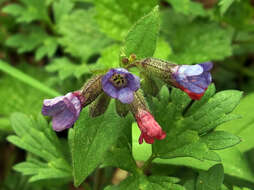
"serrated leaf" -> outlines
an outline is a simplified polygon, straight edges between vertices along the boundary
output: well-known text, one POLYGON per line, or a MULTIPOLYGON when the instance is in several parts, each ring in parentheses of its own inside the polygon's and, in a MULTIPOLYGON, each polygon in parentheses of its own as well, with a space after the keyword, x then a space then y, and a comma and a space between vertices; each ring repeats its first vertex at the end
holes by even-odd
POLYGON ((162 34, 172 47, 173 53, 169 56, 168 60, 181 64, 190 64, 197 63, 214 60, 222 60, 226 57, 231 56, 232 52, 231 42, 233 33, 231 28, 223 28, 216 23, 192 19, 176 13, 168 11, 164 11, 161 16, 162 20, 162 34), (188 35, 186 35, 186 31, 188 31, 188 35), (167 19, 169 18, 175 18, 173 19, 167 19))
POLYGON ((25 162, 20 163, 14 166, 14 169, 26 175, 30 175, 32 176, 29 181, 36 181, 44 179, 51 179, 60 178, 66 180, 70 180, 71 176, 72 176, 70 164, 66 161, 65 154, 63 151, 62 144, 57 137, 55 133, 42 116, 38 116, 37 120, 32 119, 23 114, 19 113, 14 113, 11 117, 11 123, 12 127, 16 134, 8 137, 7 140, 12 143, 21 148, 31 153, 36 156, 33 161, 29 160, 25 162))
POLYGON ((29 27, 28 30, 29 30, 29 34, 24 34, 20 33, 9 37, 6 42, 6 45, 10 47, 13 47, 18 49, 18 53, 22 53, 31 51, 38 47, 39 47, 39 45, 43 43, 43 42, 48 36, 46 32, 41 28, 37 27, 29 27))
POLYGON ((206 14, 206 13, 201 3, 195 2, 190 1, 192 0, 167 0, 173 7, 176 12, 182 13, 188 15, 192 15, 205 16, 206 14))
POLYGON ((53 4, 54 19, 56 23, 59 23, 62 18, 66 16, 70 13, 74 6, 74 3, 72 1, 68 0, 56 0, 58 1, 54 1, 53 4))
POLYGON ((60 79, 60 80, 64 80, 72 76, 74 76, 78 79, 84 74, 91 73, 91 66, 90 66, 86 64, 85 63, 80 65, 78 64, 73 63, 71 60, 65 57, 61 57, 63 58, 57 58, 52 60, 50 64, 47 67, 46 65, 46 70, 49 72, 57 72, 60 79))
MULTIPOLYGON (((234 147, 232 148, 216 151, 218 155, 219 155, 221 159, 221 163, 223 164, 225 174, 242 180, 246 180, 250 182, 254 183, 254 176, 250 168, 250 166, 246 158, 246 156, 241 153, 237 148, 234 147)), ((212 166, 219 163, 220 162, 208 161, 206 160, 202 161, 192 158, 176 158, 172 159, 155 159, 154 163, 161 163, 174 165, 181 166, 186 166, 191 168, 195 168, 200 170, 207 170, 212 166)))
POLYGON ((196 187, 197 190, 221 190, 221 187, 224 179, 223 166, 220 164, 219 164, 212 167, 206 172, 200 172, 197 180, 196 187))
POLYGON ((241 142, 240 138, 239 137, 224 131, 216 131, 213 133, 211 133, 204 136, 202 136, 202 141, 207 144, 207 145, 210 149, 215 150, 224 149, 235 145, 241 142))
MULTIPOLYGON (((212 150, 217 148, 228 147, 239 142, 239 138, 235 139, 227 144, 220 144, 223 140, 218 138, 218 146, 214 146, 214 147, 206 141, 201 140, 206 136, 201 136, 204 132, 209 133, 206 135, 217 135, 210 131, 220 124, 234 118, 227 115, 235 108, 235 106, 239 103, 242 93, 238 91, 229 90, 220 92, 214 95, 214 87, 207 91, 205 96, 205 100, 200 103, 198 108, 196 104, 189 105, 191 100, 185 93, 177 89, 172 89, 170 96, 165 87, 161 90, 159 99, 153 98, 150 102, 150 108, 156 120, 167 134, 166 138, 159 141, 157 140, 153 145, 153 154, 158 157, 165 159, 179 157, 193 157, 202 160, 209 160, 220 161, 220 157, 212 150), (190 111, 187 117, 185 113, 192 109, 192 115, 190 111)), ((147 159, 145 152, 150 149, 146 148, 145 151, 134 151, 134 157, 143 160, 147 159)), ((137 138, 141 134, 137 132, 133 134, 133 138, 137 138)), ((140 145, 133 144, 135 150, 135 147, 140 145)))
POLYGON ((132 190, 136 189, 149 190, 163 190, 167 189, 178 190, 185 190, 185 188, 180 185, 176 184, 175 178, 168 177, 164 176, 152 176, 148 178, 146 176, 140 175, 133 175, 135 176, 130 176, 119 184, 120 185, 113 186, 109 186, 104 189, 107 190, 132 190))
POLYGON ((247 151, 253 148, 253 132, 254 126, 253 111, 254 94, 249 94, 242 99, 239 105, 233 112, 233 113, 241 116, 241 118, 233 122, 229 122, 224 124, 218 129, 223 130, 224 130, 234 134, 238 136, 242 139, 242 141, 238 146, 239 149, 243 152, 247 151))
POLYGON ((97 13, 96 18, 98 23, 103 31, 104 32, 109 36, 114 39, 122 41, 123 40, 132 24, 133 24, 140 18, 152 10, 157 4, 157 0, 138 1, 132 0, 128 0, 124 1, 120 0, 96 0, 95 3, 97 13))
POLYGON ((3 12, 7 13, 16 17, 17 17, 16 20, 18 22, 24 22, 29 23, 36 20, 40 20, 48 22, 50 22, 50 19, 47 12, 47 8, 46 1, 42 0, 37 0, 33 1, 27 0, 23 0, 19 1, 23 4, 19 5, 21 4, 10 4, 3 8, 3 12))
POLYGON ((51 58, 55 53, 57 49, 58 45, 57 38, 53 37, 46 37, 48 38, 44 39, 40 47, 36 50, 35 54, 35 58, 37 61, 42 59, 43 57, 48 56, 46 57, 51 58))
POLYGON ((76 123, 74 127, 74 137, 72 145, 72 154, 73 166, 74 182, 75 186, 79 186, 83 181, 103 160, 104 155, 105 155, 110 147, 114 145, 125 125, 122 125, 125 121, 117 116, 114 112, 111 104, 109 109, 104 115, 94 118, 90 118, 89 114, 87 109, 83 110, 80 117, 76 123))
POLYGON ((58 25, 57 24, 58 33, 63 36, 59 39, 59 43, 64 47, 65 52, 69 53, 72 55, 82 59, 84 62, 92 55, 100 53, 103 49, 106 46, 112 41, 99 31, 97 24, 94 19, 95 10, 91 8, 92 9, 86 10, 76 10, 65 16, 61 19, 58 25))
POLYGON ((125 38, 124 52, 124 56, 128 57, 132 54, 135 54, 138 58, 142 58, 149 57, 153 56, 156 46, 156 43, 159 30, 159 12, 158 7, 157 5, 150 13, 138 20, 130 30, 127 35, 126 40, 125 38))

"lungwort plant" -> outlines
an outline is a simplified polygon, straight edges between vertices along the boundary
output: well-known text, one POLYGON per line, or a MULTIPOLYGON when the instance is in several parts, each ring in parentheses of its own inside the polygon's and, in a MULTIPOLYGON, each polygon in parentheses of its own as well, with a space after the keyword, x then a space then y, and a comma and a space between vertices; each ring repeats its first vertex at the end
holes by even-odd
MULTIPOLYGON (((238 3, 244 7, 247 3, 230 0, 222 0, 210 10, 204 9, 201 3, 189 0, 146 1, 94 0, 22 0, 4 4, 2 11, 15 19, 14 25, 19 28, 16 34, 13 30, 8 34, 3 46, 5 51, 16 50, 22 62, 32 53, 34 60, 42 65, 47 64, 44 70, 39 72, 28 64, 16 68, 1 60, 0 69, 11 76, 5 76, 6 81, 14 80, 16 86, 8 92, 0 92, 4 96, 11 95, 12 109, 0 110, 0 115, 7 119, 10 115, 10 132, 7 141, 26 151, 26 160, 14 165, 13 169, 23 176, 11 176, 14 180, 27 182, 25 189, 66 189, 144 190, 242 190, 254 187, 254 176, 242 152, 252 149, 253 144, 241 143, 241 138, 249 137, 243 133, 244 127, 249 126, 248 122, 235 130, 231 130, 237 120, 242 116, 241 105, 234 111, 242 97, 242 92, 237 90, 222 90, 217 93, 213 79, 213 73, 219 62, 232 55, 238 49, 232 45, 232 40, 237 38, 235 30, 244 30, 244 26, 237 27, 232 21, 234 4, 238 3)), ((5 180, 5 187, 13 189, 9 181, 5 180)), ((4 77, 0 82, 7 86, 4 77)), ((6 52, 6 60, 11 60, 6 52)))

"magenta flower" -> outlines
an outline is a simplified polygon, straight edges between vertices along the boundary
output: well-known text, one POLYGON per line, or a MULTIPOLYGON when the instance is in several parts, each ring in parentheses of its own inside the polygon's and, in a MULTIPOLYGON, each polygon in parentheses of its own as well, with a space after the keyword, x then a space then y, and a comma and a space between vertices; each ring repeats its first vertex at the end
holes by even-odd
POLYGON ((137 114, 135 116, 136 120, 141 131, 141 134, 139 138, 139 144, 142 144, 144 139, 146 143, 151 144, 155 143, 154 142, 154 139, 162 140, 163 139, 166 137, 166 133, 164 132, 160 126, 156 121, 152 115, 147 111, 143 110, 139 110, 137 114))
POLYGON ((65 95, 66 96, 61 96, 51 99, 45 99, 43 103, 42 114, 46 116, 51 116, 53 117, 52 121, 53 129, 56 131, 62 131, 62 130, 70 128, 78 118, 81 110, 82 108, 82 104, 84 103, 84 99, 79 91, 75 91, 77 92, 71 92, 65 95))
POLYGON ((103 76, 102 81, 102 88, 106 94, 112 97, 113 98, 117 99, 121 102, 125 104, 129 104, 133 101, 134 95, 132 94, 140 88, 140 78, 132 74, 125 69, 121 68, 116 68, 118 69, 112 69, 103 76))
POLYGON ((203 63, 194 65, 181 65, 174 67, 172 77, 175 81, 176 82, 175 86, 179 88, 188 94, 192 99, 199 100, 204 94, 206 90, 210 84, 212 80, 211 75, 209 71, 211 70, 213 66, 213 62, 207 62, 203 63))

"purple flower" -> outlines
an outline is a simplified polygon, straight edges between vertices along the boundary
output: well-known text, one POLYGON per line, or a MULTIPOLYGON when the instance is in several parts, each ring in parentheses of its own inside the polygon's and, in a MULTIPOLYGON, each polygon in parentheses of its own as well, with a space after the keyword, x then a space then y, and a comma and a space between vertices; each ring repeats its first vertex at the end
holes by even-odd
POLYGON ((132 74, 125 69, 121 68, 116 68, 118 69, 112 69, 103 76, 102 81, 102 87, 105 93, 112 97, 117 99, 121 102, 125 104, 129 104, 133 101, 134 95, 133 97, 133 92, 137 91, 140 87, 140 78, 132 74))
POLYGON ((199 100, 204 94, 206 90, 210 84, 212 80, 211 75, 209 71, 211 70, 213 66, 213 62, 207 62, 203 63, 194 65, 180 65, 175 67, 172 76, 175 81, 175 86, 179 88, 188 94, 192 99, 199 100))
POLYGON ((65 95, 66 96, 61 96, 51 99, 45 99, 43 103, 42 114, 48 116, 52 116, 53 118, 52 122, 53 128, 56 131, 62 131, 62 130, 70 128, 78 118, 81 110, 82 108, 82 104, 84 103, 84 99, 82 97, 80 91, 75 91, 77 92, 71 92, 65 95))

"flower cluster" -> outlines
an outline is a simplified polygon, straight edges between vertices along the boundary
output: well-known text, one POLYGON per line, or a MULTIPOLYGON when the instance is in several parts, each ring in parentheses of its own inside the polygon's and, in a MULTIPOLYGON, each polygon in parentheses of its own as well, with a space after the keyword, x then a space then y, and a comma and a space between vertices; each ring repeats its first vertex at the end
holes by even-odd
MULTIPOLYGON (((90 117, 96 117, 104 113, 106 110, 111 98, 115 99, 117 112, 119 116, 124 117, 131 111, 138 124, 141 134, 139 140, 140 145, 144 141, 149 144, 153 144, 155 139, 160 140, 165 138, 166 134, 150 112, 146 103, 145 99, 140 91, 140 78, 123 68, 113 68, 103 75, 98 75, 93 77, 85 83, 81 90, 69 93, 63 96, 44 100, 43 104, 42 113, 43 115, 52 117, 52 126, 55 131, 61 131, 70 128, 79 117, 81 110, 85 107, 90 104, 90 117)), ((153 58, 147 58, 139 61, 132 60, 132 64, 141 70, 142 73, 148 81, 153 81, 153 77, 159 78, 166 83, 182 90, 188 94, 191 99, 198 100, 201 98, 212 81, 210 71, 214 65, 210 62, 193 65, 180 65, 153 58)), ((151 89, 156 89, 158 88, 151 87, 151 89)), ((149 85, 155 85, 153 82, 149 85)))

